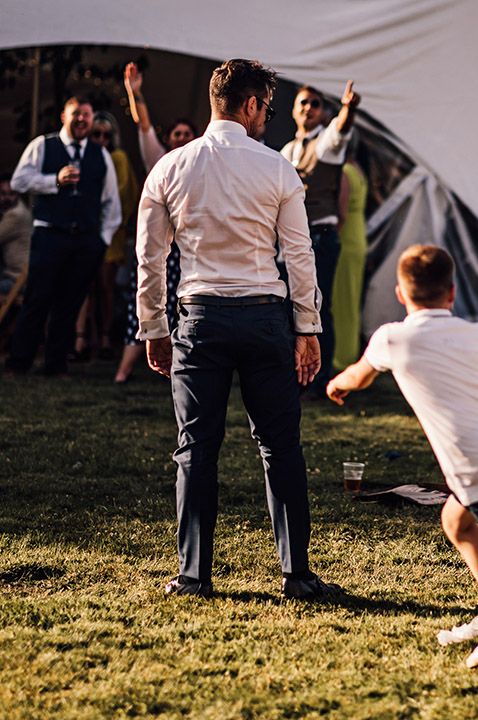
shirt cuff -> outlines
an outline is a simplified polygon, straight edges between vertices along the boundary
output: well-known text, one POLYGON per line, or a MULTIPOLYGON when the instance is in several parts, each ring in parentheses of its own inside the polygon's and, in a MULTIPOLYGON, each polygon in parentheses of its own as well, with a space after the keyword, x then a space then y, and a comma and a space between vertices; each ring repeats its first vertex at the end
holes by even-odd
POLYGON ((116 228, 112 229, 108 228, 102 228, 101 232, 101 236, 104 243, 108 246, 110 246, 112 241, 112 238, 115 232, 116 232, 116 228))
POLYGON ((298 312, 294 310, 293 313, 295 331, 300 334, 303 333, 309 335, 314 335, 322 332, 322 326, 319 314, 298 312))
POLYGON ((136 339, 145 341, 146 340, 159 339, 170 335, 169 327, 167 317, 166 316, 156 321, 150 321, 142 322, 136 335, 136 339))
POLYGON ((49 174, 43 176, 43 183, 44 187, 41 191, 42 194, 58 194, 60 188, 59 188, 57 180, 57 174, 49 174))

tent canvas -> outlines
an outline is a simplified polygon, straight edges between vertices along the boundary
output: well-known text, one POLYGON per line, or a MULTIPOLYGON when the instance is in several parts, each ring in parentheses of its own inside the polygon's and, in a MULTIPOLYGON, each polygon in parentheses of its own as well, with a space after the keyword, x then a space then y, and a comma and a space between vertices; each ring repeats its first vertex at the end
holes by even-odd
POLYGON ((371 249, 389 235, 395 217, 394 246, 371 280, 365 304, 365 327, 368 333, 381 322, 376 310, 392 319, 401 315, 391 292, 384 302, 377 303, 377 293, 383 294, 385 277, 389 288, 391 269, 400 248, 415 241, 433 241, 450 247, 459 266, 458 309, 463 316, 478 317, 478 264, 476 250, 455 195, 477 216, 478 195, 475 191, 474 170, 478 163, 478 146, 473 133, 478 107, 478 96, 473 92, 478 50, 474 35, 478 13, 478 4, 472 0, 303 0, 279 0, 258 4, 250 0, 239 3, 209 0, 199 5, 187 0, 178 5, 160 0, 144 0, 134 10, 127 0, 83 0, 80 6, 61 0, 2 0, 0 7, 0 45, 2 49, 49 44, 97 43, 156 48, 221 60, 226 57, 256 57, 278 70, 287 79, 320 87, 326 94, 335 95, 348 77, 355 79, 368 113, 386 128, 385 135, 414 160, 415 168, 412 178, 406 178, 395 199, 389 198, 376 217, 370 218, 371 249))

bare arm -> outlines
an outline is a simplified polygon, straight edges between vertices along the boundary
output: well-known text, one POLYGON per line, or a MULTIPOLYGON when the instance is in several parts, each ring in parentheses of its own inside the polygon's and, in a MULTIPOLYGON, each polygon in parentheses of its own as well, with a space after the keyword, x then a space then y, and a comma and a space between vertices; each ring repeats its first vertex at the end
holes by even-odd
POLYGON ((136 65, 131 62, 126 66, 124 74, 124 83, 127 91, 130 107, 131 114, 135 122, 139 128, 139 142, 141 155, 147 172, 148 173, 160 158, 166 153, 166 149, 159 141, 151 123, 147 106, 141 91, 143 78, 136 65))
POLYGON ((124 73, 124 82, 128 97, 131 114, 135 123, 139 125, 142 132, 147 132, 151 126, 151 123, 147 106, 142 93, 142 83, 143 79, 142 74, 135 63, 131 62, 126 67, 124 73))
POLYGON ((328 397, 339 405, 344 405, 344 399, 351 391, 360 390, 365 388, 372 384, 379 372, 373 368, 363 355, 358 362, 349 366, 342 372, 329 382, 326 389, 328 397))
POLYGON ((349 80, 346 85, 341 101, 342 105, 337 117, 337 129, 340 133, 344 134, 348 132, 352 126, 354 118, 355 109, 359 105, 361 98, 359 94, 353 91, 353 81, 349 80))

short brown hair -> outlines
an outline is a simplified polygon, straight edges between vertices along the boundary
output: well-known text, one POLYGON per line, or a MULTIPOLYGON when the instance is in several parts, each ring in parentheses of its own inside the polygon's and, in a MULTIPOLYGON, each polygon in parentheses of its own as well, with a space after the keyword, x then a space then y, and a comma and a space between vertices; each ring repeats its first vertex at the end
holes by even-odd
POLYGON ((65 110, 67 106, 72 105, 70 104, 86 105, 84 104, 90 105, 93 109, 92 103, 89 99, 84 96, 77 95, 69 98, 65 101, 63 108, 63 110, 65 110))
POLYGON ((323 93, 314 87, 309 85, 302 85, 297 89, 296 93, 295 98, 302 92, 306 92, 310 94, 316 95, 320 101, 323 106, 325 102, 325 99, 323 93))
POLYGON ((450 290, 453 284, 454 262, 447 251, 435 245, 413 245, 403 252, 399 259, 397 272, 399 280, 403 285, 410 299, 413 303, 433 305, 440 302, 450 290))
POLYGON ((232 59, 225 62, 213 71, 209 88, 211 106, 225 114, 233 114, 237 112, 247 97, 254 96, 264 99, 268 94, 273 92, 276 86, 276 73, 270 68, 266 68, 256 60, 232 59))

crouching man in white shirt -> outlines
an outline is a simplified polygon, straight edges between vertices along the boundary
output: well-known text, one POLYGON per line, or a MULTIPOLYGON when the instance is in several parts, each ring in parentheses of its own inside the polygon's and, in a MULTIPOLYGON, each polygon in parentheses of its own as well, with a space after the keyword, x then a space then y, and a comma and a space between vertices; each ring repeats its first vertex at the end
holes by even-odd
MULTIPOLYGON (((399 258, 397 296, 408 312, 405 321, 385 324, 375 332, 362 358, 331 380, 327 388, 328 397, 341 406, 350 391, 363 389, 371 384, 379 373, 390 370, 407 400, 415 412, 433 449, 452 494, 443 507, 442 523, 445 534, 458 550, 474 577, 478 580, 478 325, 452 316, 451 311, 455 296, 453 281, 453 261, 445 250, 431 245, 416 245, 407 249, 399 258)), ((441 645, 478 637, 478 616, 471 623, 437 634, 441 645)), ((469 668, 478 666, 478 646, 466 660, 469 668)))

